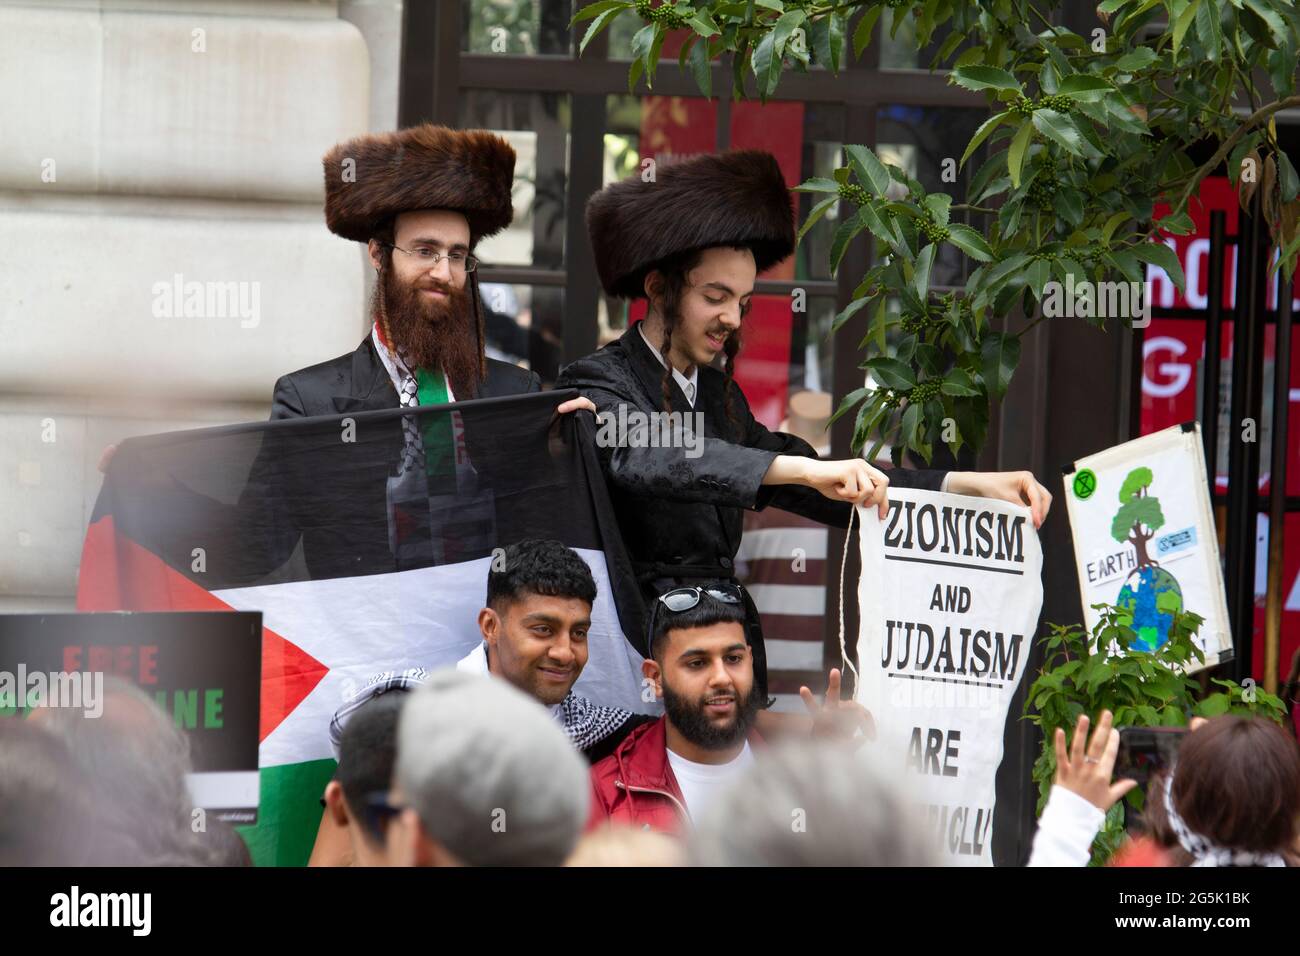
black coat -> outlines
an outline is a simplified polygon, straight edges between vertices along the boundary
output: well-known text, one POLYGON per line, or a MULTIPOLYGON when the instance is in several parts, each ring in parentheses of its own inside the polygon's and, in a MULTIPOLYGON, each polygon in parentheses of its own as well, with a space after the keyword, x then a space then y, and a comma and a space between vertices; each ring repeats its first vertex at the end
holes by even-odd
MULTIPOLYGON (((400 407, 398 395, 371 338, 368 334, 365 339, 354 352, 282 376, 275 384, 271 420, 307 416, 321 416, 400 407)), ((537 374, 507 363, 488 358, 487 377, 475 396, 455 396, 459 400, 513 395, 541 391, 541 382, 537 374)))
MULTIPOLYGON (((211 518, 208 523, 230 528, 239 548, 230 547, 227 561, 210 561, 237 581, 251 583, 283 566, 301 543, 305 574, 317 578, 402 569, 389 544, 389 478, 402 458, 404 444, 400 417, 360 424, 368 441, 382 443, 387 449, 383 455, 366 454, 358 465, 350 464, 345 455, 324 458, 317 453, 323 444, 339 441, 335 424, 312 428, 264 428, 248 437, 260 443, 240 499, 229 515, 211 518), (329 473, 302 466, 304 462, 319 463, 329 461, 329 473)), ((270 420, 338 416, 400 408, 397 392, 369 335, 354 352, 282 376, 275 384, 270 420)), ((474 398, 502 397, 541 391, 540 379, 535 373, 489 358, 487 376, 474 398)), ((467 450, 472 459, 484 450, 482 428, 467 434, 467 450)), ((305 576, 301 568, 293 576, 305 576)))
MULTIPOLYGON (((812 488, 788 485, 762 486, 761 479, 777 455, 817 456, 810 444, 794 435, 770 431, 754 418, 740 388, 732 384, 733 420, 728 420, 724 404, 725 374, 711 367, 699 367, 695 409, 704 414, 705 438, 702 455, 691 459, 684 448, 603 447, 599 451, 626 546, 634 562, 647 574, 656 566, 709 566, 730 577, 742 534, 743 509, 780 508, 835 527, 847 527, 851 505, 830 500, 812 488)), ((621 403, 646 413, 662 410, 664 368, 634 326, 617 341, 563 369, 556 388, 575 387, 603 412, 616 414, 621 403)), ((888 472, 892 485, 939 490, 945 471, 894 469, 888 472)), ((670 382, 672 410, 693 411, 675 379, 670 382)))

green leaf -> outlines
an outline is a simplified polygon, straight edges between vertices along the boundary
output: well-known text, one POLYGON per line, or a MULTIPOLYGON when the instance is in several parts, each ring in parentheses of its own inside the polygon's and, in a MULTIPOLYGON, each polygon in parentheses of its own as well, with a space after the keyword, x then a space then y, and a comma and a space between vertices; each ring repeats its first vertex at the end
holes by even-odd
POLYGON ((628 77, 628 90, 630 95, 634 94, 637 82, 644 70, 644 62, 639 58, 635 58, 630 62, 628 77))
POLYGON ((807 232, 825 213, 830 208, 838 202, 838 196, 829 196, 817 203, 810 211, 808 218, 799 229, 796 238, 797 241, 802 239, 807 232))
POLYGON ((1004 111, 989 118, 978 128, 968 144, 959 162, 959 168, 963 166, 966 161, 987 137, 1001 124, 1010 120, 1013 115, 1008 111, 1004 111))
POLYGON ((996 89, 1017 92, 1023 92, 1020 84, 1011 73, 1005 70, 993 67, 973 65, 959 66, 950 75, 957 85, 970 90, 996 89))
POLYGON ((780 13, 784 13, 784 3, 780 0, 755 0, 755 5, 761 7, 780 13))
POLYGON ((833 333, 837 331, 855 314, 871 301, 871 297, 863 297, 854 300, 834 317, 830 331, 833 333))
POLYGON ((692 73, 698 89, 706 99, 712 99, 712 62, 709 51, 710 45, 707 41, 696 43, 691 52, 690 60, 692 73))
POLYGON ((1131 218, 1127 212, 1121 211, 1113 214, 1106 222, 1101 233, 1100 240, 1103 245, 1108 245, 1110 240, 1113 235, 1116 228, 1121 224, 1131 218))
POLYGON ((1205 48, 1208 59, 1217 62, 1220 58, 1222 34, 1222 28, 1220 23, 1218 5, 1213 3, 1201 3, 1198 8, 1196 19, 1197 32, 1205 48))
POLYGON ((1141 70, 1146 69, 1161 57, 1150 47, 1138 47, 1115 60, 1115 69, 1122 73, 1137 73, 1141 70))
POLYGON ((1083 156, 1083 149, 1081 135, 1070 118, 1066 115, 1053 110, 1044 108, 1035 110, 1032 115, 1032 121, 1035 128, 1045 136, 1051 139, 1076 156, 1083 156))
POLYGON ((620 4, 601 13, 591 24, 581 40, 579 52, 581 56, 588 44, 616 17, 627 8, 620 4))
POLYGON ((1032 138, 1034 127, 1030 122, 1023 122, 1013 139, 1008 152, 1008 169, 1013 187, 1018 188, 1028 146, 1032 138))
POLYGON ((920 443, 921 409, 920 405, 909 403, 904 415, 901 430, 904 442, 910 447, 915 447, 920 443))
POLYGON ((832 273, 837 270, 851 240, 863 229, 864 225, 860 217, 852 217, 843 222, 836 231, 832 241, 830 252, 830 265, 832 273))
POLYGON ((1293 201, 1300 190, 1300 181, 1297 177, 1297 172, 1286 153, 1279 149, 1275 154, 1277 160, 1279 184, 1281 189, 1281 198, 1284 203, 1293 201))
POLYGON ((612 10, 622 11, 635 6, 630 0, 597 0, 582 7, 572 18, 570 26, 603 14, 612 10))
POLYGON ((872 391, 870 388, 864 387, 852 391, 846 395, 835 412, 827 422, 828 427, 841 417, 851 408, 863 400, 872 391))
POLYGON ((929 277, 938 245, 933 243, 928 245, 921 251, 916 260, 913 281, 913 285, 919 297, 924 301, 929 289, 929 277))
POLYGON ((1027 285, 1036 298, 1041 300, 1044 286, 1049 281, 1051 273, 1049 261, 1041 259, 1032 260, 1026 270, 1027 285))
POLYGON ((1021 344, 1018 335, 990 333, 985 336, 981 349, 981 359, 984 378, 990 390, 1000 397, 1004 395, 1020 359, 1021 344))
POLYGON ((840 185, 837 181, 824 177, 813 177, 794 187, 792 191, 815 193, 834 193, 838 195, 840 185))
POLYGON ((1059 94, 1081 102, 1096 102, 1102 100, 1105 94, 1114 90, 1111 85, 1099 77, 1083 74, 1074 74, 1063 79, 1059 86, 1059 94))
POLYGON ((658 28, 656 24, 650 23, 639 29, 634 35, 631 42, 631 55, 634 60, 644 58, 651 48, 658 28))
POLYGON ((941 392, 946 395, 961 397, 975 397, 980 394, 969 374, 961 368, 954 368, 946 375, 941 386, 941 392))
POLYGON ((1276 48, 1286 42, 1288 30, 1283 17, 1263 0, 1244 0, 1244 9, 1258 17, 1265 25, 1267 29, 1267 41, 1259 41, 1271 49, 1276 48))
POLYGON ((1164 243, 1158 242, 1149 242, 1136 245, 1130 250, 1139 260, 1154 264, 1164 269, 1180 292, 1184 292, 1185 278, 1176 253, 1164 243))
POLYGON ((687 21, 693 30, 702 37, 707 38, 718 34, 722 31, 707 9, 697 10, 698 12, 687 21))
POLYGON ((765 99, 776 86, 781 72, 781 56, 776 51, 776 40, 775 33, 767 33, 753 51, 751 58, 751 67, 758 81, 758 90, 760 98, 765 99))
POLYGON ((853 39, 854 58, 860 58, 863 52, 869 44, 877 21, 884 8, 883 5, 877 5, 867 10, 862 16, 854 30, 853 39))
POLYGON ((1172 49, 1176 61, 1183 39, 1194 20, 1201 0, 1192 0, 1178 15, 1173 25, 1172 38, 1172 49))
POLYGON ((1030 255, 1022 253, 1017 253, 993 265, 985 277, 985 286, 989 289, 994 289, 1007 277, 1025 266, 1030 261, 1030 255))
POLYGON ((960 249, 967 255, 980 262, 991 262, 994 256, 991 249, 985 240, 977 231, 970 227, 962 224, 950 224, 948 228, 949 232, 948 242, 960 249))
POLYGON ((858 179, 877 196, 884 197, 891 180, 888 170, 869 147, 858 145, 845 146, 845 152, 858 179))
POLYGON ((866 365, 878 382, 885 387, 900 390, 909 390, 917 384, 910 366, 895 358, 887 357, 877 357, 868 361, 866 365))
POLYGON ((1072 228, 1078 227, 1083 222, 1084 208, 1084 196, 1077 190, 1067 187, 1061 187, 1053 197, 1053 208, 1057 215, 1072 228))
POLYGON ((1222 715, 1228 712, 1230 704, 1230 696, 1225 693, 1215 693, 1207 696, 1197 704, 1195 708, 1197 715, 1208 718, 1222 715))
POLYGON ((949 221, 949 210, 953 199, 950 195, 943 193, 932 193, 926 195, 923 200, 923 205, 931 214, 936 222, 941 226, 947 226, 949 221))

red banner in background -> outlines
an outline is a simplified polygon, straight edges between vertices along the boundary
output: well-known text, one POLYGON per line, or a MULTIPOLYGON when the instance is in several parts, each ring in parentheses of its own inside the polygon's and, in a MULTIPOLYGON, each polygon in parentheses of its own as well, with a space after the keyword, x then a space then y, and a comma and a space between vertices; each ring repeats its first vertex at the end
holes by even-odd
MULTIPOLYGON (((1176 251, 1186 279, 1186 294, 1179 293, 1162 269, 1148 265, 1147 277, 1151 283, 1153 320, 1144 333, 1140 428, 1143 435, 1201 417, 1200 381, 1205 359, 1206 324, 1204 318, 1161 317, 1161 309, 1208 309, 1210 212, 1221 209, 1226 215, 1226 236, 1236 236, 1240 209, 1235 190, 1225 177, 1207 177, 1190 209, 1196 232, 1185 236, 1169 236, 1164 241, 1176 251)), ((1283 575, 1284 586, 1280 661, 1284 679, 1292 656, 1300 646, 1300 547, 1285 548, 1283 575)), ((1214 492, 1222 495, 1227 491, 1226 453, 1232 430, 1228 409, 1231 391, 1233 322, 1229 311, 1221 324, 1220 370, 1219 467, 1214 492)), ((1255 680, 1263 681, 1264 600, 1267 582, 1267 515, 1260 515, 1257 540, 1253 660, 1255 680)), ((1300 495, 1300 426, 1300 388, 1289 389, 1291 427, 1287 436, 1287 495, 1300 495)), ((1227 245, 1224 260, 1222 308, 1229 310, 1236 304, 1236 245, 1227 245)), ((1272 414, 1267 412, 1258 432, 1261 450, 1260 492, 1268 495, 1271 485, 1267 424, 1271 428, 1272 414)), ((1265 403, 1271 402, 1275 360, 1275 326, 1265 328, 1265 403)), ((1265 309, 1277 308, 1281 270, 1268 279, 1265 309)), ((1300 514, 1288 514, 1285 519, 1286 541, 1300 543, 1300 514)), ((1293 349, 1289 382, 1300 382, 1300 349, 1293 349)), ((1292 285, 1293 307, 1300 311, 1299 274, 1292 285)), ((1168 214, 1168 206, 1156 205, 1157 218, 1168 214)))

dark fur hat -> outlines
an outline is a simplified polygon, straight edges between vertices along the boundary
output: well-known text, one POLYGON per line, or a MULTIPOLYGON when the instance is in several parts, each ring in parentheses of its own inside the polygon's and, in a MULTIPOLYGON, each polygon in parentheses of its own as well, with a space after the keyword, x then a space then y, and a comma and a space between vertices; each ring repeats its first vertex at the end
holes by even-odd
POLYGON ((386 133, 363 135, 334 146, 323 158, 326 194, 325 215, 328 229, 345 238, 366 243, 387 220, 401 212, 428 209, 451 209, 466 215, 473 243, 502 229, 511 222, 513 211, 511 197, 515 160, 515 150, 501 137, 483 130, 456 130, 431 123, 386 133))
POLYGON ((678 253, 715 246, 745 246, 753 251, 759 273, 785 258, 794 250, 795 232, 791 197, 775 157, 764 151, 748 150, 702 155, 658 166, 655 181, 643 182, 639 173, 594 194, 586 204, 586 222, 601 282, 607 293, 631 299, 643 295, 644 276, 656 263, 678 253))

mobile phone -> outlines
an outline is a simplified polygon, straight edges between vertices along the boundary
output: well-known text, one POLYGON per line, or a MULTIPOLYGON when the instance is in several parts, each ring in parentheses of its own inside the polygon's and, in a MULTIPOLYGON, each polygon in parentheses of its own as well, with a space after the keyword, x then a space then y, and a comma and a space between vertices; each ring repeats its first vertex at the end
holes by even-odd
POLYGON ((1114 771, 1114 777, 1134 779, 1141 787, 1146 785, 1152 773, 1169 769, 1173 764, 1179 747, 1188 732, 1187 727, 1143 727, 1123 726, 1118 728, 1120 736, 1119 752, 1114 771))

